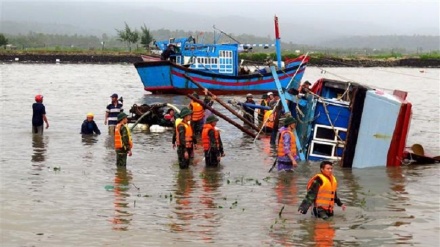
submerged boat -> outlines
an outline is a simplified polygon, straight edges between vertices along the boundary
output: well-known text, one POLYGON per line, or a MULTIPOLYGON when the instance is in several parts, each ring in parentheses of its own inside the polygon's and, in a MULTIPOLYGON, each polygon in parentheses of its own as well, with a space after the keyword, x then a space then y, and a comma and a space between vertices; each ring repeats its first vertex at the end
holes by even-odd
POLYGON ((311 86, 310 93, 302 95, 291 88, 298 88, 298 84, 286 89, 278 86, 278 89, 284 109, 297 119, 296 132, 296 137, 298 153, 301 160, 317 161, 322 160, 331 160, 338 161, 342 167, 359 168, 374 166, 398 166, 403 164, 407 154, 405 150, 407 137, 410 125, 412 104, 406 100, 407 92, 396 90, 391 94, 354 82, 325 79, 320 79, 311 86))
MULTIPOLYGON (((155 61, 151 60, 135 63, 134 65, 140 77, 146 91, 150 91, 154 94, 183 94, 192 93, 197 87, 186 78, 185 75, 200 83, 206 88, 216 95, 233 94, 262 93, 276 89, 273 77, 269 68, 273 61, 268 62, 267 67, 260 67, 253 71, 248 67, 243 65, 239 58, 239 53, 248 49, 248 46, 238 43, 219 44, 215 43, 209 44, 204 43, 198 44, 192 36, 187 38, 171 39, 167 41, 156 42, 156 46, 163 52, 161 61, 155 61)), ((282 86, 287 87, 290 83, 301 81, 303 75, 306 67, 309 60, 309 56, 299 56, 298 58, 281 61, 280 41, 278 27, 278 20, 275 16, 275 28, 276 40, 275 44, 277 56, 276 64, 278 68, 276 72, 282 86)))

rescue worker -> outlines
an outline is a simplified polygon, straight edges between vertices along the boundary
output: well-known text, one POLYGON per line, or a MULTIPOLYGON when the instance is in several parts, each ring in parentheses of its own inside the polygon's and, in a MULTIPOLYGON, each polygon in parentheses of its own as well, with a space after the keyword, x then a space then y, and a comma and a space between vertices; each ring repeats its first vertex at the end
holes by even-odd
POLYGON ((265 127, 264 125, 263 130, 265 133, 271 133, 273 130, 274 126, 274 122, 276 113, 275 114, 274 110, 267 110, 265 113, 263 120, 263 123, 265 123, 265 127))
POLYGON ((188 107, 184 107, 179 114, 182 120, 177 126, 175 131, 176 135, 176 141, 175 143, 177 147, 177 151, 179 163, 179 167, 182 169, 187 169, 189 166, 191 156, 193 156, 193 150, 194 146, 197 142, 192 128, 190 124, 191 114, 193 113, 188 107))
MULTIPOLYGON (((193 100, 192 99, 188 107, 192 112, 192 115, 190 119, 191 121, 191 125, 194 132, 195 136, 199 136, 201 134, 203 126, 204 113, 205 111, 204 106, 193 100)), ((195 98, 199 99, 199 95, 195 92, 192 94, 195 98)))
POLYGON ((114 136, 114 142, 116 154, 116 164, 119 168, 121 166, 126 167, 127 155, 132 157, 132 152, 133 144, 131 134, 129 129, 127 125, 128 120, 127 117, 128 115, 122 112, 117 115, 118 124, 116 126, 114 136))
MULTIPOLYGON (((258 112, 258 116, 259 126, 261 126, 264 122, 264 118, 265 114, 267 111, 263 109, 259 109, 258 112)), ((267 100, 268 96, 267 94, 263 94, 262 96, 262 100, 260 101, 260 105, 263 106, 268 106, 268 104, 267 100)))
MULTIPOLYGON (((250 107, 243 106, 243 111, 244 109, 243 116, 243 117, 253 124, 254 124, 254 117, 255 109, 250 107)), ((253 99, 253 95, 250 93, 249 92, 246 96, 246 100, 244 103, 250 104, 254 104, 255 106, 255 102, 253 99)))
POLYGON ((45 107, 43 103, 43 95, 36 95, 35 98, 35 103, 33 103, 32 107, 33 111, 32 122, 32 133, 37 134, 43 134, 44 124, 45 122, 46 124, 46 129, 50 128, 49 127, 48 118, 47 120, 46 114, 45 107))
POLYGON ((296 121, 293 117, 289 116, 284 120, 284 126, 279 129, 280 134, 278 144, 278 154, 277 158, 278 166, 278 172, 283 170, 288 171, 292 171, 293 167, 297 167, 296 157, 297 157, 296 139, 294 134, 292 133, 295 128, 296 121))
POLYGON ((207 118, 206 123, 203 128, 202 135, 202 143, 204 151, 205 159, 205 163, 207 167, 218 167, 221 157, 225 156, 222 142, 219 131, 216 129, 216 125, 219 119, 214 115, 212 115, 207 118))
POLYGON ((101 133, 95 121, 94 120, 94 114, 92 113, 88 113, 85 120, 83 122, 81 128, 81 134, 85 135, 89 135, 94 134, 100 135, 101 133))
POLYGON ((117 121, 119 113, 123 112, 123 106, 122 102, 118 101, 118 94, 115 93, 110 96, 111 98, 111 102, 106 108, 105 119, 104 124, 107 125, 108 123, 108 133, 112 135, 113 133, 114 135, 115 128, 116 124, 117 126, 118 121, 117 121))
POLYGON ((337 181, 333 174, 333 165, 331 161, 322 161, 320 165, 320 169, 321 173, 317 174, 310 179, 307 185, 307 193, 304 199, 298 209, 299 213, 306 214, 310 206, 313 204, 313 209, 312 213, 315 217, 324 219, 325 220, 332 216, 334 211, 334 205, 335 203, 342 208, 343 211, 345 211, 346 207, 341 201, 337 194, 337 181))

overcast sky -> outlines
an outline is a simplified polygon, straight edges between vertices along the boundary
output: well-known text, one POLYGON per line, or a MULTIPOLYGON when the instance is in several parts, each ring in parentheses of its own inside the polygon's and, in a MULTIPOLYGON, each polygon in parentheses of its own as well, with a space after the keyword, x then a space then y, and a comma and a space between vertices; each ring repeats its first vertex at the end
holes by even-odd
MULTIPOLYGON (((311 24, 316 23, 339 26, 343 29, 352 22, 351 29, 362 23, 367 23, 371 28, 384 27, 390 30, 389 34, 402 34, 405 30, 410 30, 409 34, 420 34, 439 35, 440 23, 440 0, 263 0, 140 0, 18 0, 0 0, 1 6, 6 6, 5 2, 58 2, 79 2, 88 3, 93 2, 129 4, 134 3, 165 9, 169 9, 176 13, 183 12, 214 17, 231 16, 238 16, 261 20, 271 20, 275 14, 280 17, 280 23, 292 23, 296 24, 307 23, 311 24)), ((145 19, 148 19, 148 13, 145 13, 145 19)), ((176 16, 177 23, 180 16, 176 16)))
MULTIPOLYGON (((439 14, 440 4, 440 0, 263 0, 152 0, 46 0, 42 1, 36 0, 0 0, 0 2, 28 1, 35 2, 53 1, 58 2, 119 2, 123 3, 132 2, 136 2, 145 4, 162 8, 170 8, 176 11, 195 12, 202 14, 220 16, 237 15, 241 16, 266 19, 275 14, 289 21, 294 19, 295 13, 306 13, 310 15, 310 19, 323 19, 330 18, 337 21, 361 20, 376 23, 387 23, 390 25, 400 25, 403 23, 407 25, 424 27, 424 25, 433 26, 439 26, 440 19, 439 14)), ((303 21, 314 21, 312 20, 300 20, 303 21)))

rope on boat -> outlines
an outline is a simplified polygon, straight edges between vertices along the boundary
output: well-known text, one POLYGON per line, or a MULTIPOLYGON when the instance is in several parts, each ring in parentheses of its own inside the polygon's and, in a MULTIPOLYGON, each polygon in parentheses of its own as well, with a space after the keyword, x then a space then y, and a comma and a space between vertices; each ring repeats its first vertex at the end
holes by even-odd
POLYGON ((309 93, 312 94, 312 95, 320 100, 321 100, 322 103, 328 120, 331 127, 334 132, 335 136, 340 140, 336 142, 339 144, 340 143, 344 144, 345 143, 339 135, 338 135, 334 125, 329 115, 329 110, 328 112, 327 105, 328 105, 323 98, 318 95, 317 95, 312 92, 309 93))

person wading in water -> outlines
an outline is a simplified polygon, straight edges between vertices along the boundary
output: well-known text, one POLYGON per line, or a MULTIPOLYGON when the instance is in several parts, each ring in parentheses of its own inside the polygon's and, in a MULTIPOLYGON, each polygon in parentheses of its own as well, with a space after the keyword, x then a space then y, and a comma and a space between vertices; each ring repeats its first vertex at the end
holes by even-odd
POLYGON ((47 120, 46 114, 45 107, 43 103, 43 95, 36 95, 35 98, 36 103, 33 103, 32 107, 33 111, 32 122, 32 132, 35 134, 43 134, 43 127, 45 121, 47 130, 49 127, 48 118, 47 120))
POLYGON ((202 135, 202 141, 205 157, 205 163, 207 167, 218 167, 221 157, 225 156, 223 149, 223 145, 221 139, 219 131, 215 127, 219 119, 213 115, 212 115, 207 118, 206 123, 203 128, 202 135))
POLYGON ((189 167, 191 155, 192 155, 194 146, 197 142, 192 128, 190 122, 192 112, 189 108, 185 107, 181 111, 179 115, 182 120, 177 126, 175 131, 178 160, 179 160, 179 167, 182 169, 186 169, 189 167))
POLYGON ((127 116, 124 112, 120 112, 117 117, 118 123, 116 126, 114 136, 114 142, 117 160, 115 164, 119 167, 126 167, 127 155, 132 157, 132 152, 133 144, 131 134, 127 124, 128 121, 127 116))
POLYGON ((341 207, 344 212, 346 207, 341 201, 337 194, 337 181, 333 174, 333 165, 331 161, 322 161, 320 165, 320 169, 321 173, 317 174, 308 181, 307 188, 307 192, 306 196, 299 207, 297 211, 305 215, 307 212, 309 207, 313 204, 313 209, 312 213, 315 217, 324 219, 325 220, 332 216, 334 211, 334 203, 341 207))

